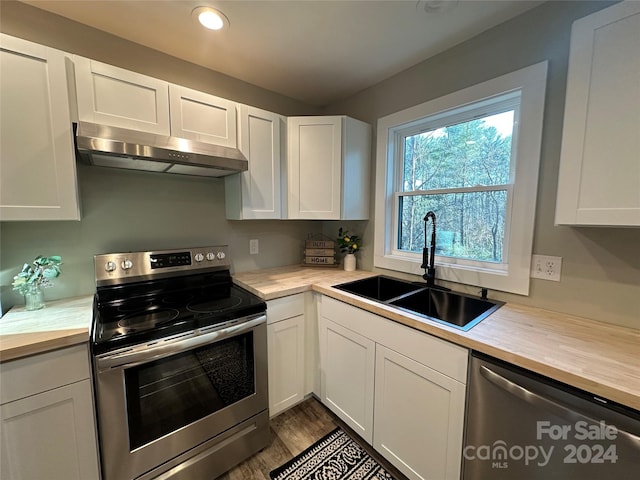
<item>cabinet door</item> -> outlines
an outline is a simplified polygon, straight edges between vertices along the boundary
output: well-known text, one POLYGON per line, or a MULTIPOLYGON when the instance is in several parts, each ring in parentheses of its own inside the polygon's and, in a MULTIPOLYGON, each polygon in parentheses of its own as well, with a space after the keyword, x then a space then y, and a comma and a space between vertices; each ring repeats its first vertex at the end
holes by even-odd
POLYGON ((225 202, 227 218, 234 219, 282 219, 281 168, 282 157, 281 142, 284 120, 280 115, 241 104, 239 111, 239 140, 240 150, 248 160, 248 170, 238 174, 225 177, 225 202))
POLYGON ((575 22, 572 31, 558 191, 555 222, 559 224, 640 226, 640 54, 640 2, 622 2, 575 22))
POLYGON ((6 480, 35 479, 99 480, 99 472, 90 380, 89 379, 2 405, 0 409, 2 432, 1 458, 2 462, 2 478, 6 480))
POLYGON ((268 353, 269 389, 269 412, 272 417, 298 403, 304 399, 305 377, 305 354, 304 350, 305 340, 305 322, 304 314, 268 325, 267 330, 268 353))
POLYGON ((322 117, 289 117, 288 125, 289 159, 288 157, 289 175, 288 197, 289 219, 310 219, 331 220, 340 219, 341 209, 342 152, 343 116, 324 116, 322 117))
POLYGON ((373 440, 374 369, 375 359, 375 343, 371 340, 341 326, 321 316, 319 323, 321 373, 321 401, 366 441, 371 444, 373 440))
POLYGON ((171 135, 177 137, 200 141, 217 145, 236 148, 237 144, 237 107, 234 102, 202 92, 172 84, 169 89, 171 128, 171 135))
POLYGON ((0 220, 80 220, 75 160, 65 62, 66 58, 63 52, 5 35, 0 34, 0 98, 0 187, 0 220))
POLYGON ((462 450, 464 415, 465 386, 455 380, 411 359, 378 344, 376 348, 374 448, 411 479, 450 480, 459 480, 462 450))
POLYGON ((170 135, 168 82, 81 57, 74 57, 79 120, 105 125, 130 129, 166 136, 170 135))

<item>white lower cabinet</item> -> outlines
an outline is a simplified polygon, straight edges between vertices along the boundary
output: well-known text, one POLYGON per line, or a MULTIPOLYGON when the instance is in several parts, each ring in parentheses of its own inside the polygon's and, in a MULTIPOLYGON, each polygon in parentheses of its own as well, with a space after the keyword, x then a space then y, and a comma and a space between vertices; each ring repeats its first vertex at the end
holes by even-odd
POLYGON ((2 436, 2 476, 4 480, 17 479, 46 479, 87 480, 99 478, 97 461, 90 380, 83 381, 61 387, 0 406, 3 435, 2 436))
POLYGON ((374 373, 375 353, 375 342, 361 335, 343 327, 325 318, 319 318, 320 329, 319 336, 320 340, 321 374, 321 400, 328 407, 364 439, 371 444, 373 440, 374 373))
POLYGON ((410 479, 421 480, 459 480, 461 471, 468 350, 379 316, 323 295, 320 303, 319 318, 321 401, 410 479))
POLYGON ((437 480, 460 479, 460 454, 463 438, 465 385, 424 365, 378 344, 376 348, 374 439, 373 447, 411 479, 437 480))
POLYGON ((0 439, 0 461, 3 480, 37 479, 100 480, 94 414, 87 346, 79 345, 0 364, 2 387, 2 404, 0 408, 0 420, 2 433, 0 439))
POLYGON ((304 298, 303 293, 291 296, 284 297, 267 302, 267 327, 269 390, 269 411, 271 418, 303 400, 305 396, 305 331, 304 298))

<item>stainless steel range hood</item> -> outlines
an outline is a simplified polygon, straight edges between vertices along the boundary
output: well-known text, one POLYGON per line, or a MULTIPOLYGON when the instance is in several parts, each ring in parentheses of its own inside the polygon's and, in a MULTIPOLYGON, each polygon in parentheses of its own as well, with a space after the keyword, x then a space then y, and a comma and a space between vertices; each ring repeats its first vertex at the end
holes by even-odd
POLYGON ((187 175, 219 177, 247 170, 249 162, 239 149, 219 146, 197 141, 136 131, 86 122, 80 122, 74 125, 76 133, 75 139, 77 152, 80 160, 91 165, 187 175))

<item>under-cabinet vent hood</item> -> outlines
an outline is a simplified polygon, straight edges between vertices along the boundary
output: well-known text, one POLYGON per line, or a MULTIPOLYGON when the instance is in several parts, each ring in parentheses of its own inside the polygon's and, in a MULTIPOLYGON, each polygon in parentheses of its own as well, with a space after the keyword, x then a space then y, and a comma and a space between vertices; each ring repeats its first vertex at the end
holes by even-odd
POLYGON ((159 135, 85 122, 74 123, 76 148, 80 160, 91 165, 188 175, 220 177, 247 170, 248 162, 245 156, 236 148, 224 147, 188 139, 159 135))

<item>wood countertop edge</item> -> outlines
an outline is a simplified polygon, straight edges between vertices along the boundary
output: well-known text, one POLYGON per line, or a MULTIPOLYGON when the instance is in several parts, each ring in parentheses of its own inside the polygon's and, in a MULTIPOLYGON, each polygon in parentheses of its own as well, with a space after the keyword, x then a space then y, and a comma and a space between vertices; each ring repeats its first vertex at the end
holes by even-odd
MULTIPOLYGON (((474 337, 477 332, 482 332, 482 323, 488 322, 490 317, 466 333, 448 326, 433 324, 414 316, 376 302, 359 297, 328 286, 318 285, 313 285, 313 290, 349 304, 366 310, 420 331, 485 354, 593 394, 640 411, 640 391, 631 390, 626 384, 609 383, 604 379, 600 378, 596 379, 580 372, 579 370, 573 371, 550 362, 546 362, 517 350, 495 345, 474 337)), ((555 316, 560 315, 580 321, 578 317, 537 309, 555 316)))
POLYGON ((312 290, 312 284, 276 289, 266 293, 240 280, 234 279, 234 283, 257 296, 266 301, 306 292, 312 290))
POLYGON ((5 362, 79 344, 88 342, 92 320, 93 294, 48 301, 46 308, 31 312, 25 310, 23 306, 15 306, 0 319, 0 362, 5 362))
POLYGON ((2 335, 0 338, 0 363, 18 359, 29 356, 47 352, 83 343, 88 342, 89 338, 89 330, 85 328, 79 328, 52 332, 40 332, 2 335))
MULTIPOLYGON (((295 278, 296 272, 291 272, 287 277, 287 267, 272 270, 278 273, 278 277, 256 282, 257 286, 252 283, 252 278, 234 278, 235 283, 266 301, 309 291, 316 291, 359 308, 364 309, 417 330, 470 349, 478 351, 526 369, 635 409, 640 410, 640 391, 635 370, 631 376, 635 381, 629 383, 609 381, 603 376, 589 375, 578 367, 572 368, 545 359, 544 355, 537 356, 521 351, 516 347, 512 348, 497 341, 491 342, 491 328, 496 328, 496 323, 514 320, 515 327, 526 328, 528 311, 536 310, 556 321, 561 317, 563 321, 578 323, 586 320, 571 315, 508 304, 468 332, 422 320, 416 316, 403 313, 379 303, 332 288, 334 284, 375 275, 377 273, 360 271, 336 282, 330 279, 339 272, 334 270, 327 272, 328 278, 323 278, 322 272, 311 270, 305 272, 309 278, 295 278)), ((0 335, 0 363, 89 341, 89 328, 72 328, 54 331, 8 334, 0 335)), ((615 331, 616 327, 601 323, 603 329, 615 331)), ((608 359, 614 367, 615 360, 608 359)), ((621 361, 617 365, 625 367, 621 361)), ((640 337, 639 333, 632 341, 640 337)))
MULTIPOLYGON (((524 351, 517 346, 511 347, 491 337, 491 325, 495 328, 496 322, 514 321, 521 330, 526 330, 529 323, 538 322, 538 316, 579 324, 588 320, 576 316, 508 303, 499 310, 467 332, 422 320, 419 317, 403 313, 379 303, 333 288, 335 284, 350 281, 351 277, 333 282, 332 272, 327 272, 327 278, 320 272, 315 275, 304 270, 284 267, 267 271, 264 277, 260 271, 247 274, 239 274, 241 278, 234 277, 235 282, 265 300, 270 300, 311 290, 328 296, 366 310, 420 331, 485 354, 615 402, 640 410, 640 390, 637 377, 633 376, 634 381, 627 383, 606 379, 607 375, 590 374, 579 366, 573 367, 567 362, 562 362, 547 355, 524 351)), ((360 272, 361 278, 378 275, 374 272, 360 272)), ((600 323, 604 329, 622 328, 600 323)))

